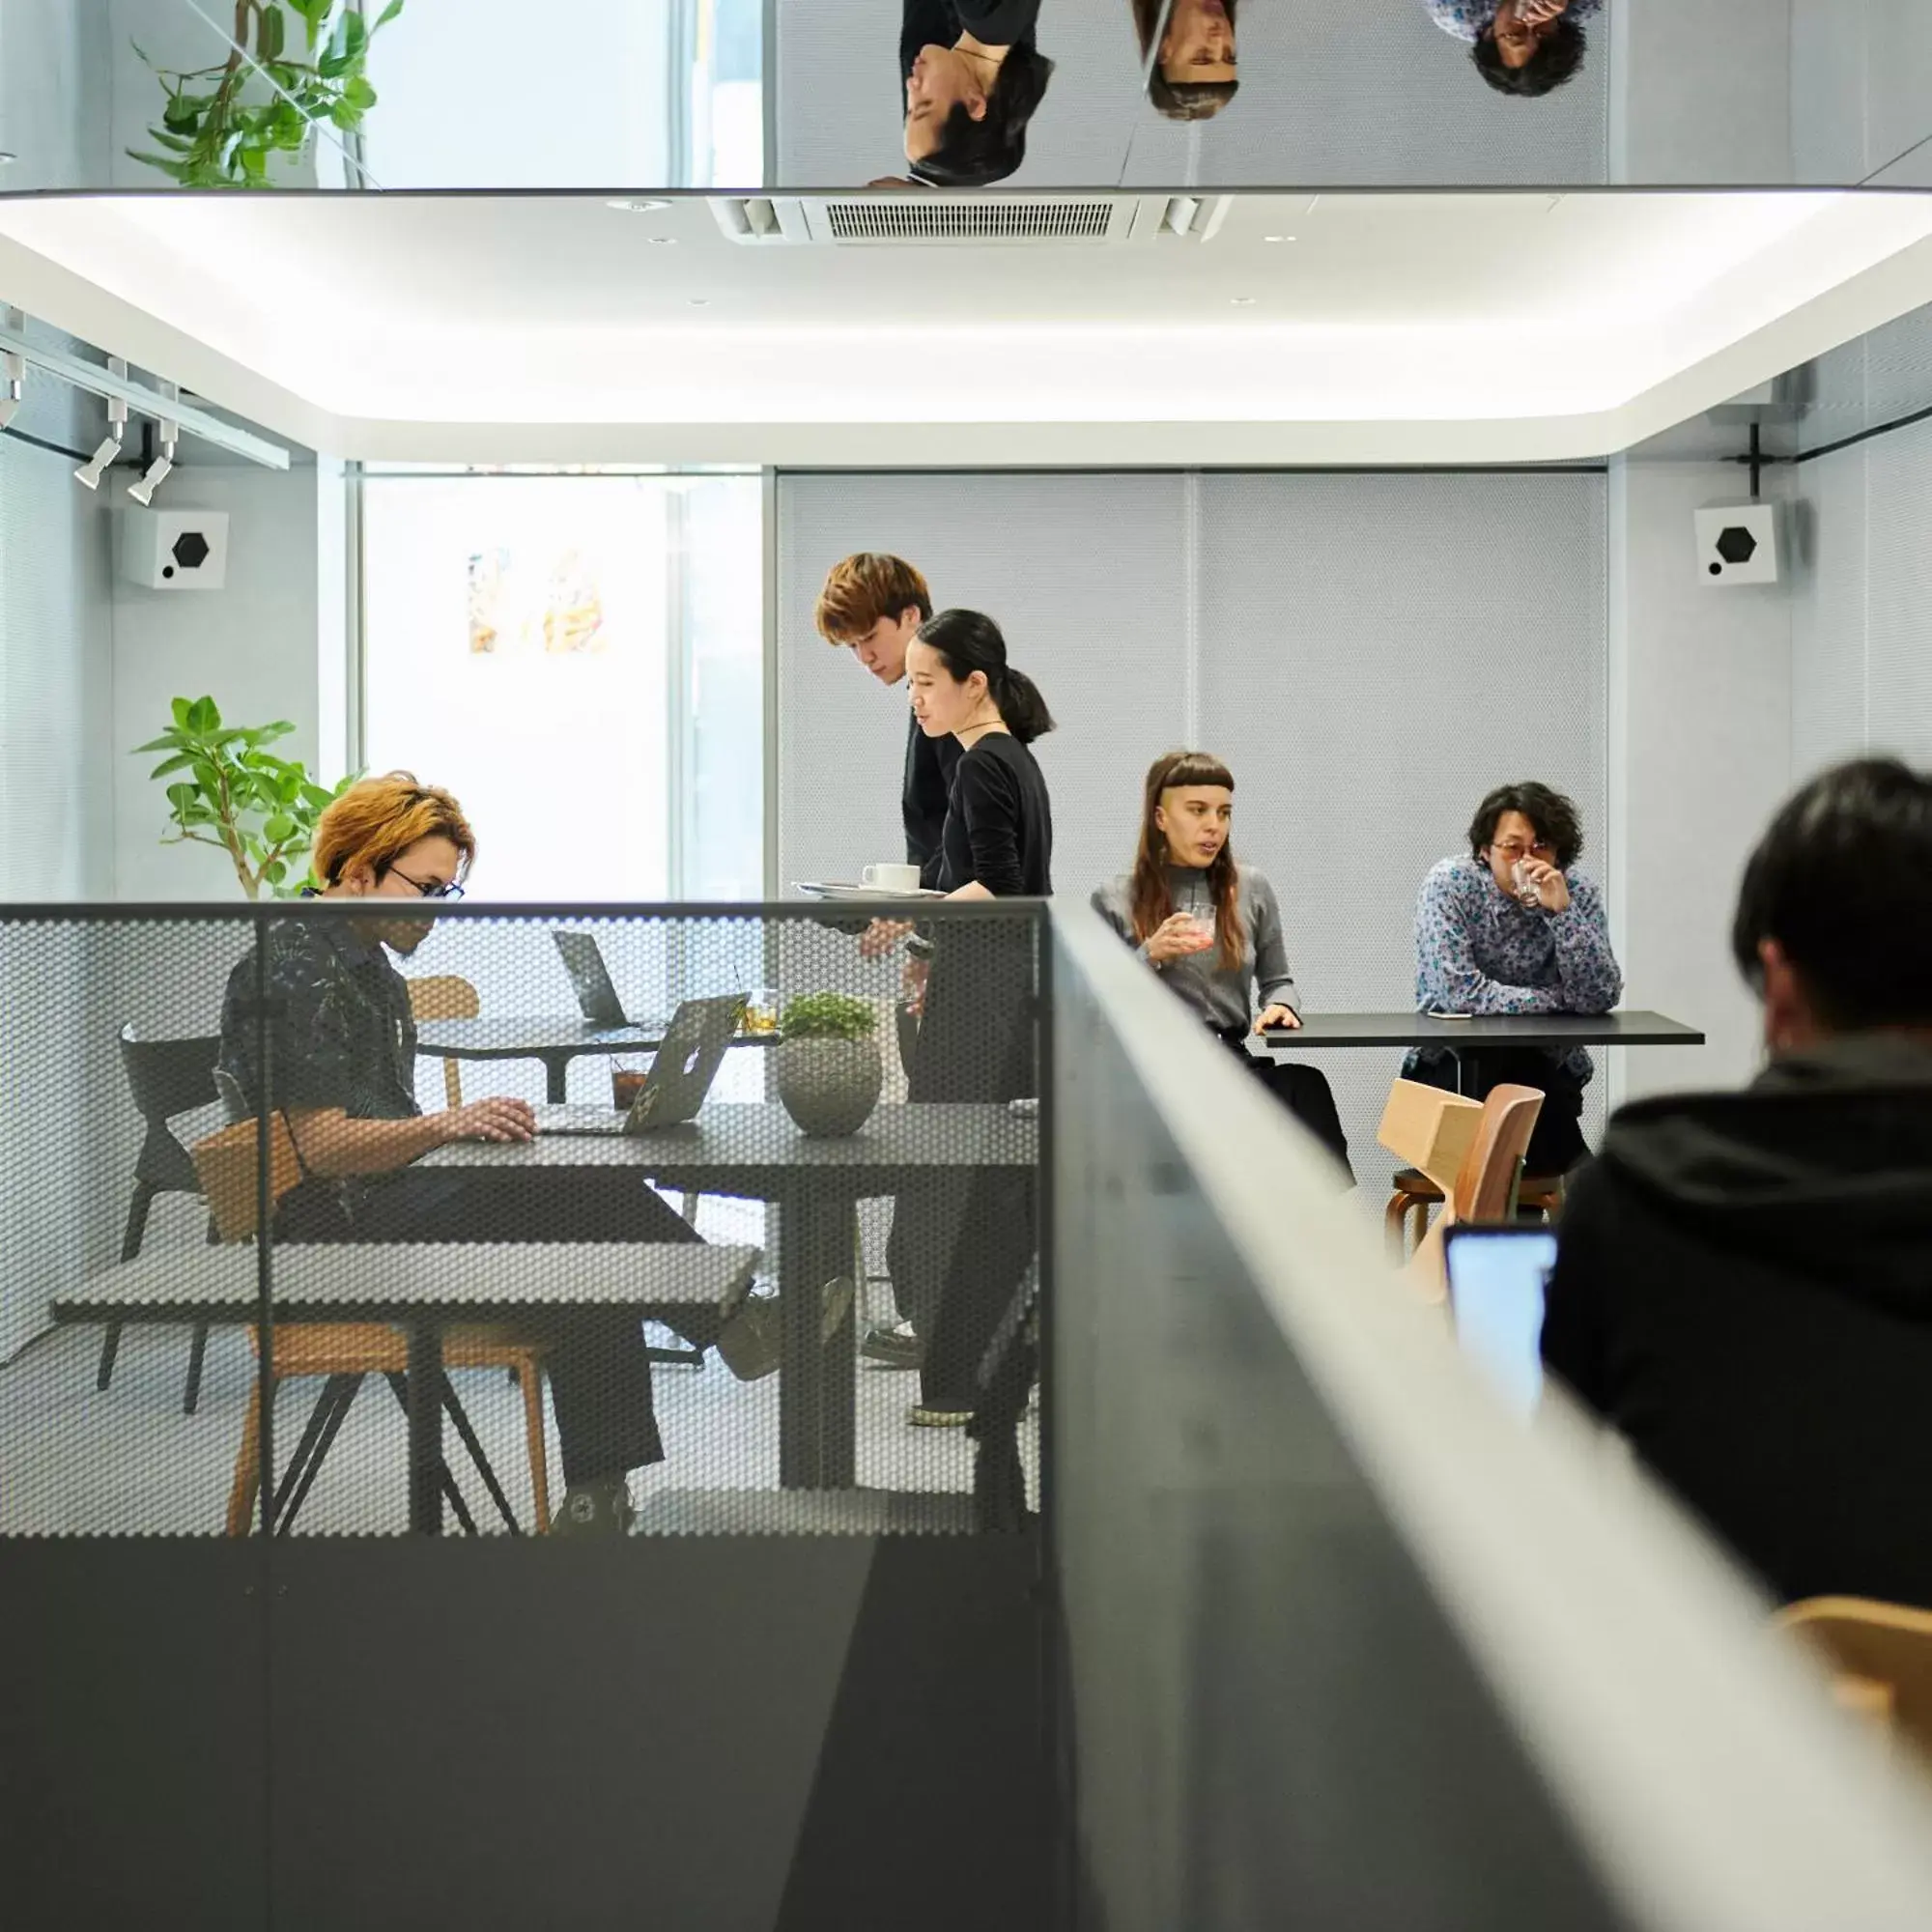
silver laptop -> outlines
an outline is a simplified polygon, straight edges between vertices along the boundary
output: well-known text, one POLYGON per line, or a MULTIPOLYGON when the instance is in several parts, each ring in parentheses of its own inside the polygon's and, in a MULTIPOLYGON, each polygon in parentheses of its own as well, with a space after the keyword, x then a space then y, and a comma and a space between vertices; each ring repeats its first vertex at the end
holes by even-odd
POLYGON ((639 1135, 693 1121, 701 1107, 741 1024, 747 994, 686 1001, 679 1006, 655 1055, 639 1094, 627 1113, 593 1105, 541 1105, 534 1110, 538 1134, 639 1135))
POLYGON ((617 994, 596 938, 585 932, 554 929, 552 934, 584 1017, 592 1026, 613 1029, 632 1024, 617 994))
POLYGON ((1536 1409, 1542 1390, 1541 1342, 1547 1287, 1557 1258, 1557 1236, 1551 1228, 1537 1225, 1496 1226, 1462 1223, 1446 1231, 1445 1261, 1449 1298, 1459 1345, 1481 1368, 1511 1407, 1526 1417, 1536 1409))

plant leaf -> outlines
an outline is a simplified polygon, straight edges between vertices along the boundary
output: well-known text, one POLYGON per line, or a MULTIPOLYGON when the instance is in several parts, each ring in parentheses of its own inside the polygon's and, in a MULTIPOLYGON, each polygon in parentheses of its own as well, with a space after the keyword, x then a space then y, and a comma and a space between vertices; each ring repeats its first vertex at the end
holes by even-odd
POLYGON ((203 734, 218 729, 221 723, 219 712, 212 696, 204 695, 190 704, 185 718, 178 718, 178 722, 192 731, 203 734))
POLYGON ((264 63, 279 57, 283 50, 286 37, 286 19, 280 6, 270 0, 259 11, 256 43, 256 54, 264 63))
POLYGON ((187 754, 182 753, 169 758, 155 768, 150 775, 152 780, 158 780, 176 771, 185 768, 191 762, 187 754))
POLYGON ((404 12, 405 0, 390 0, 370 28, 371 35, 379 31, 404 12))
POLYGON ((171 709, 175 726, 182 729, 188 729, 193 706, 192 700, 178 696, 172 700, 171 709))

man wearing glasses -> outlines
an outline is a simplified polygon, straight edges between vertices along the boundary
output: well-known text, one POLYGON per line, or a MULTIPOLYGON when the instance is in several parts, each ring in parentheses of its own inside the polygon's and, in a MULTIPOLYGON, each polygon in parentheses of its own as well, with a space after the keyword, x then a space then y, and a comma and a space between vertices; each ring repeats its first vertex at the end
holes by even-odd
MULTIPOLYGON (((308 895, 332 910, 269 920, 253 952, 233 968, 224 996, 218 1066, 233 1103, 260 1109, 263 1046, 271 1080, 267 1103, 286 1116, 303 1176, 279 1201, 272 1229, 275 1241, 683 1241, 698 1237, 634 1172, 621 1169, 419 1170, 412 1163, 451 1141, 528 1142, 534 1133, 533 1112, 526 1100, 495 1095, 426 1115, 415 1098, 416 1032, 407 981, 384 954, 412 955, 436 924, 416 902, 460 897, 476 844, 456 799, 401 772, 357 781, 327 808, 317 826, 312 862, 321 888, 308 895)), ((541 1334, 569 1488, 555 1525, 559 1530, 623 1532, 632 1518, 625 1472, 663 1458, 640 1322, 622 1311, 571 1314, 541 1334)))
MULTIPOLYGON (((1482 801, 1468 829, 1469 853, 1438 861, 1423 882, 1415 916, 1418 1009, 1459 1015, 1607 1012, 1622 995, 1621 972, 1612 951, 1601 894, 1592 879, 1572 869, 1584 845, 1579 816, 1570 798, 1534 781, 1498 786, 1482 801)), ((1564 1174, 1588 1152, 1578 1125, 1583 1091, 1594 1065, 1582 1047, 1563 1053, 1533 1047, 1487 1048, 1462 1054, 1462 1092, 1479 1098, 1500 1083, 1536 1087, 1547 1094, 1525 1159, 1526 1174, 1541 1178, 1564 1174)), ((1456 1061, 1443 1049, 1418 1049, 1404 1067, 1406 1077, 1453 1089, 1457 1084, 1456 1061)))

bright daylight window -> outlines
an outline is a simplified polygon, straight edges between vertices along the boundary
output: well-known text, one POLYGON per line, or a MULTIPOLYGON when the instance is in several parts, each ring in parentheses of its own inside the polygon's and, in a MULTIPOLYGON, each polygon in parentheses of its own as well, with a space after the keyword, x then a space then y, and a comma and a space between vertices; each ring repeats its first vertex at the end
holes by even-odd
MULTIPOLYGON (((387 475, 366 477, 362 495, 364 768, 405 768, 459 796, 480 843, 471 897, 507 901, 745 900, 763 895, 762 489, 756 475, 387 475)), ((447 926, 424 946, 417 968, 472 977, 488 1013, 570 1009, 570 991, 542 930, 481 932, 447 926)), ((653 1012, 674 998, 694 962, 662 952, 610 960, 620 993, 653 1012)), ((641 929, 625 928, 618 949, 647 944, 641 929)))

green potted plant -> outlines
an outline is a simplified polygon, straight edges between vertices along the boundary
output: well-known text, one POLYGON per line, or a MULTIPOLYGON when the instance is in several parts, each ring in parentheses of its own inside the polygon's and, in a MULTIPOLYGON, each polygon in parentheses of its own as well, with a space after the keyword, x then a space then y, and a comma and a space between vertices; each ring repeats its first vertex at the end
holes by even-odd
POLYGON ((293 896, 308 879, 306 861, 319 814, 354 781, 351 774, 331 788, 313 782, 301 762, 281 758, 264 748, 295 729, 287 720, 253 727, 225 724, 213 697, 173 698, 171 726, 132 753, 167 753, 150 776, 165 781, 170 828, 162 843, 198 842, 217 847, 229 857, 245 895, 257 899, 266 886, 273 896, 293 896))
POLYGON ((147 130, 156 151, 128 150, 131 158, 159 171, 183 186, 200 188, 273 186, 269 165, 276 155, 298 162, 307 154, 318 125, 354 136, 378 98, 364 71, 372 38, 401 12, 405 0, 389 0, 372 23, 348 0, 235 0, 229 54, 220 65, 191 71, 172 70, 154 61, 136 44, 133 50, 160 80, 165 99, 162 120, 147 130))
POLYGON ((855 1134, 865 1123, 877 1104, 883 1082, 883 1065, 876 1035, 877 1009, 867 1001, 830 992, 800 997, 787 1003, 782 1009, 776 1057, 776 1082, 780 1100, 803 1132, 816 1137, 855 1134))

